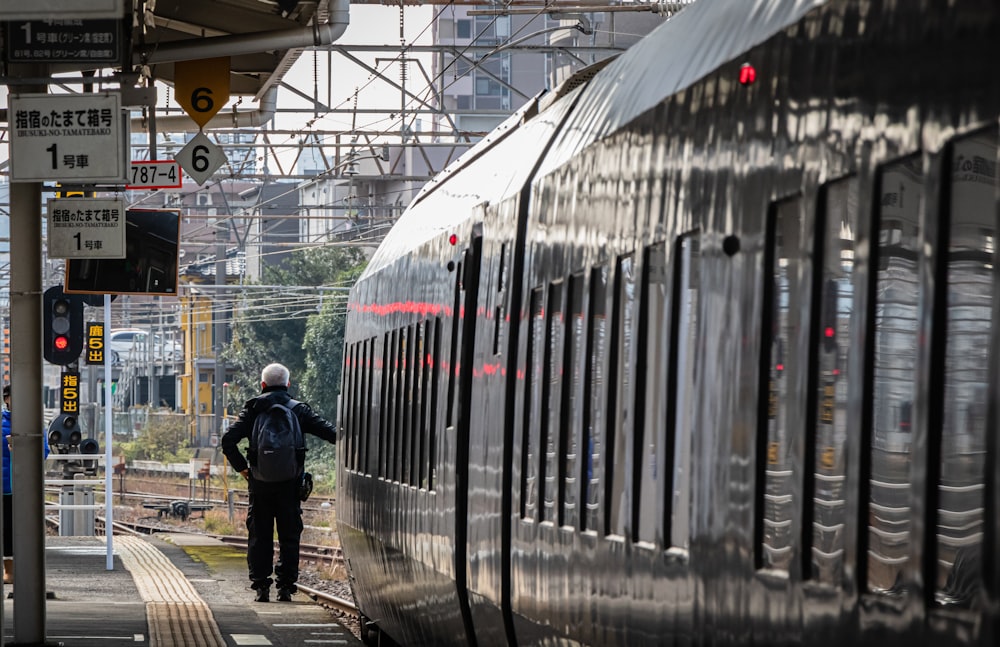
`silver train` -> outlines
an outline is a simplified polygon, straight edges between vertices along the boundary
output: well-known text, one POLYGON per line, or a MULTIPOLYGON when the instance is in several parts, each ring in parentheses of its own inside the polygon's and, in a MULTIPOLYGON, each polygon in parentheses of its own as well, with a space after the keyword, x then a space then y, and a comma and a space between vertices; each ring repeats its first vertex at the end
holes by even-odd
POLYGON ((1000 645, 998 398, 1000 360, 997 167, 1000 106, 1000 6, 992 0, 705 0, 686 9, 613 61, 530 103, 423 190, 372 259, 350 296, 338 453, 338 526, 367 640, 386 638, 403 645, 1000 645))

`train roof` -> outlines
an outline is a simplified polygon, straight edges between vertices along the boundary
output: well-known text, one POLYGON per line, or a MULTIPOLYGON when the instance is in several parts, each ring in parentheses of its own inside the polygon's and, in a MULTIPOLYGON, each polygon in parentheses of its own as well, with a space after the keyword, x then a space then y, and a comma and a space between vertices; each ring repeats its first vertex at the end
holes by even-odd
MULTIPOLYGON (((537 116, 538 102, 537 96, 464 155, 462 159, 438 175, 433 185, 422 192, 403 214, 371 258, 359 282, 438 235, 454 231, 474 213, 476 207, 484 203, 497 203, 523 188, 530 178, 547 145, 551 140, 572 104, 572 98, 558 103, 537 116)), ((570 98, 578 93, 578 89, 570 92, 570 98)))
POLYGON ((828 0, 709 0, 692 4, 639 41, 610 64, 589 83, 538 172, 541 176, 559 167, 590 144, 613 133, 675 93, 682 91, 724 64, 737 58, 799 20, 812 9, 825 4, 828 0))
POLYGON ((442 232, 471 217, 476 205, 502 198, 521 187, 535 167, 533 160, 546 153, 538 173, 553 171, 590 144, 609 135, 675 93, 691 85, 721 65, 732 60, 792 24, 827 0, 713 0, 691 4, 601 69, 596 67, 566 91, 553 93, 559 100, 549 101, 537 95, 458 160, 431 180, 400 218, 371 259, 360 281, 442 232), (531 137, 519 137, 519 146, 504 146, 507 139, 522 129, 537 131, 531 137), (554 134, 555 142, 547 154, 544 149, 554 134), (503 147, 514 150, 496 154, 503 147))

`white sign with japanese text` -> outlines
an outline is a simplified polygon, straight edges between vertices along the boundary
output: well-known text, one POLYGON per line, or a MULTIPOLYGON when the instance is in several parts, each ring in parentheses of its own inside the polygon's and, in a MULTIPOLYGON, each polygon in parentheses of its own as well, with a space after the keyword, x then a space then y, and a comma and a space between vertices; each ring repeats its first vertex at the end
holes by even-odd
POLYGON ((65 198, 47 200, 49 258, 107 258, 116 259, 125 258, 126 210, 124 199, 65 198))
POLYGON ((124 183, 128 162, 124 156, 126 136, 123 124, 120 95, 116 93, 65 95, 31 94, 11 95, 9 115, 11 181, 59 181, 124 183))

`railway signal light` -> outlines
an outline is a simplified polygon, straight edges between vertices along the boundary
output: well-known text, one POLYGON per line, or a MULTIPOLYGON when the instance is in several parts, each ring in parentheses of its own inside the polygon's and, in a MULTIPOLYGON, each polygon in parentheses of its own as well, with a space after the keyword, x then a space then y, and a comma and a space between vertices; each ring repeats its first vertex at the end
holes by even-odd
POLYGON ((59 365, 66 365, 76 361, 83 349, 83 300, 73 295, 64 294, 61 286, 54 286, 45 291, 43 298, 43 354, 46 361, 59 365))
MULTIPOLYGON (((100 446, 97 440, 90 438, 83 438, 76 415, 62 413, 52 420, 48 427, 48 440, 51 451, 57 454, 69 454, 96 455, 100 453, 100 446)), ((71 478, 76 474, 95 475, 97 470, 97 458, 78 460, 62 460, 64 477, 71 478)))
POLYGON ((81 433, 77 424, 77 420, 76 416, 65 414, 61 414, 50 422, 48 429, 48 439, 50 448, 58 453, 65 453, 60 450, 79 445, 81 441, 81 433))

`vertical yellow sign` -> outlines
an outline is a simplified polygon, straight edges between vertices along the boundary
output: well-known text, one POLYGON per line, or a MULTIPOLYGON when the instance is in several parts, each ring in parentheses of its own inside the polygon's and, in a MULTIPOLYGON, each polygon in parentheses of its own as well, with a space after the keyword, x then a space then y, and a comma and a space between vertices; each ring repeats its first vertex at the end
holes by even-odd
POLYGON ((61 413, 75 415, 79 412, 80 384, 79 373, 66 371, 62 373, 61 380, 61 413))
POLYGON ((230 57, 225 57, 190 61, 175 62, 175 93, 177 102, 200 127, 204 127, 208 122, 229 101, 230 87, 230 57))
POLYGON ((97 322, 88 322, 86 325, 86 334, 85 363, 88 365, 103 364, 105 360, 104 335, 104 327, 103 323, 97 322))

